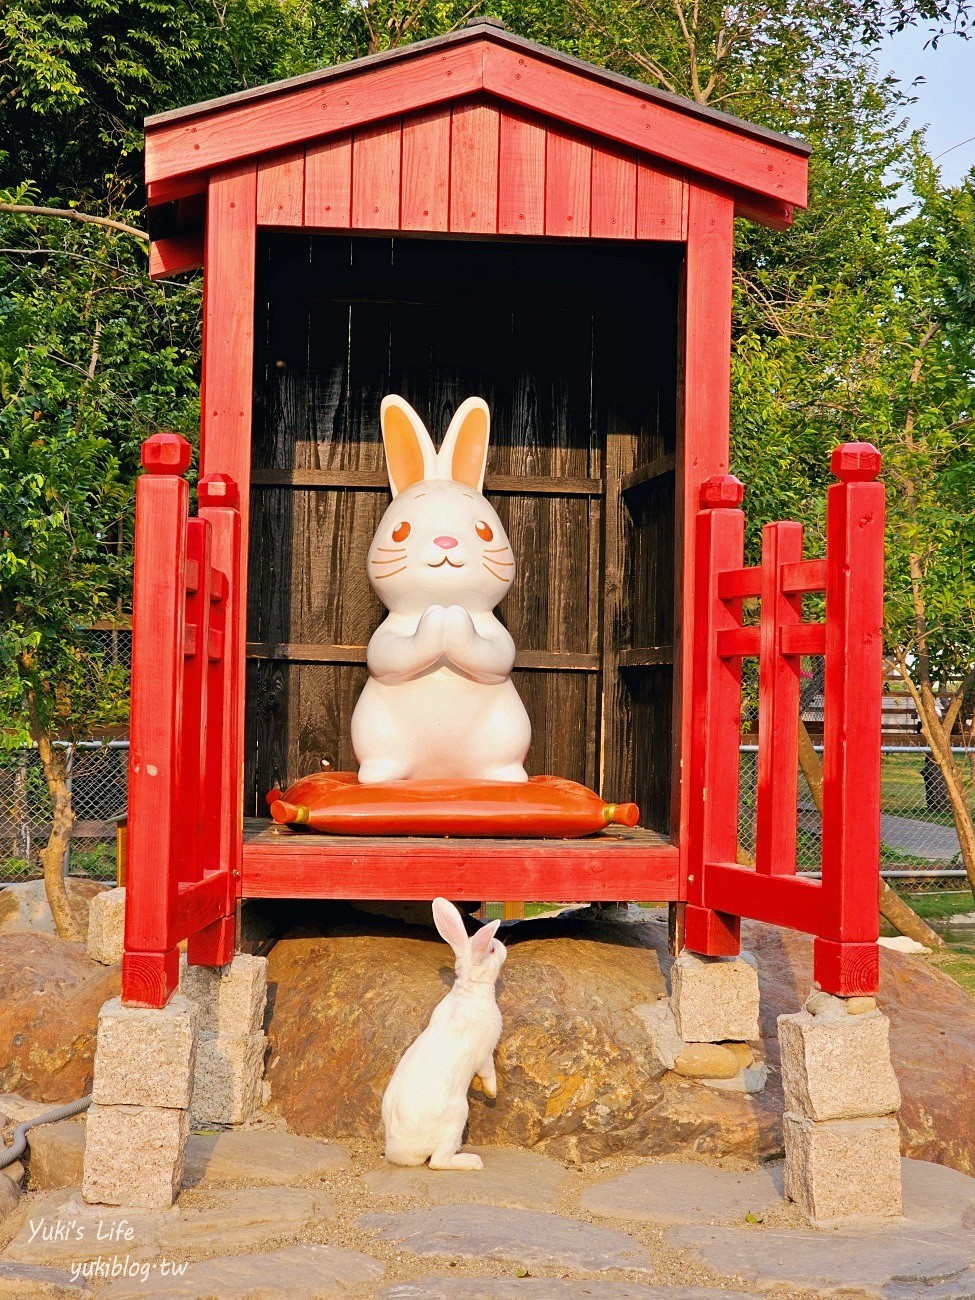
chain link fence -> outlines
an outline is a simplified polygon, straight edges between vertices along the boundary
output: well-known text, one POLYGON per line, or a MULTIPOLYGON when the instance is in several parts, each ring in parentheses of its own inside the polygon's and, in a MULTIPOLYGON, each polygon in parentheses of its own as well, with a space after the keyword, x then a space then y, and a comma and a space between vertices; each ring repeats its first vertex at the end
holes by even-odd
MULTIPOLYGON (((964 877, 958 841, 945 780, 928 747, 901 745, 883 745, 881 768, 881 869, 886 878, 894 880, 964 877)), ((797 859, 800 871, 818 871, 821 866, 821 819, 805 777, 799 772, 797 859)), ((738 843, 747 855, 754 852, 757 779, 757 745, 741 745, 738 843)), ((975 764, 975 752, 957 746, 953 751, 965 776, 975 764)))
MULTIPOLYGON (((117 820, 126 814, 127 794, 128 742, 125 738, 55 742, 65 751, 75 821, 66 870, 70 874, 104 880, 115 880, 117 820)), ((46 844, 52 818, 51 803, 37 749, 0 750, 0 885, 38 878, 44 874, 39 852, 46 844)), ((87 638, 92 690, 97 684, 104 690, 105 674, 111 671, 122 718, 127 713, 128 675, 131 664, 131 630, 123 622, 88 629, 87 638)))
MULTIPOLYGON (((116 869, 116 819, 126 814, 128 744, 127 740, 65 744, 75 821, 67 866, 68 874, 114 881, 116 869)), ((38 851, 45 846, 50 829, 51 805, 38 753, 32 749, 0 753, 0 885, 37 878, 44 874, 38 851)))

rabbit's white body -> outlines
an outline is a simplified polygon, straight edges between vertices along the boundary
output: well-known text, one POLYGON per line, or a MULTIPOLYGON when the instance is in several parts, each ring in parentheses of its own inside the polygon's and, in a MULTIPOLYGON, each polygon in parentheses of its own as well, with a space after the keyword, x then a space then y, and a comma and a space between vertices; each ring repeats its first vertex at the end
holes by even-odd
POLYGON ((492 612, 512 583, 515 565, 510 545, 496 513, 480 492, 486 460, 489 414, 481 399, 468 399, 455 414, 439 457, 417 414, 399 397, 387 397, 382 404, 384 441, 394 499, 379 526, 368 556, 368 575, 373 588, 390 612, 370 640, 366 659, 370 675, 352 716, 351 733, 361 784, 436 777, 526 782, 524 763, 531 737, 530 721, 510 676, 516 652, 512 638, 492 612))
POLYGON ((494 1054, 503 1026, 495 995, 495 982, 507 955, 503 945, 494 939, 499 921, 484 927, 472 938, 468 938, 459 912, 445 899, 434 900, 434 915, 439 931, 455 951, 457 976, 454 986, 433 1012, 429 1024, 403 1055, 384 1094, 382 1111, 386 1137, 385 1158, 397 1165, 420 1165, 429 1160, 432 1169, 477 1169, 483 1165, 478 1155, 459 1152, 469 1112, 467 1093, 474 1075, 479 1076, 487 1096, 497 1096, 494 1054))

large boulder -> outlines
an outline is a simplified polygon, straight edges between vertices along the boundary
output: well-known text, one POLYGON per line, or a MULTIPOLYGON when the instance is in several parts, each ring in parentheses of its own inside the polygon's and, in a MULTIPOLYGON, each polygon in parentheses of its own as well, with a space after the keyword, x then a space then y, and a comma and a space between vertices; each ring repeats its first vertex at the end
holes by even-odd
MULTIPOLYGON (((505 1028, 498 1054, 499 1096, 494 1103, 472 1096, 470 1142, 517 1143, 568 1159, 589 1160, 622 1151, 652 1155, 729 1156, 753 1160, 781 1153, 782 1097, 778 1072, 777 1015, 799 1009, 812 984, 812 939, 752 922, 743 927, 744 946, 757 955, 762 997, 762 1034, 771 1077, 763 1093, 753 1097, 719 1091, 661 1070, 642 1013, 666 992, 666 927, 660 914, 596 915, 587 911, 511 924, 502 934, 510 953, 498 987, 505 1028)), ((267 1070, 273 1104, 296 1132, 335 1138, 357 1137, 381 1143, 380 1098, 396 1062, 453 980, 451 952, 427 932, 325 905, 307 910, 281 935, 269 955, 270 1050, 267 1070)), ((894 1062, 905 1101, 900 1115, 904 1153, 975 1173, 975 1000, 925 959, 883 951, 880 1004, 891 1018, 894 1062)))
MULTIPOLYGON (((580 1162, 619 1152, 756 1160, 780 1152, 782 1100, 777 1069, 776 1016, 797 1010, 811 987, 812 943, 806 936, 746 923, 743 943, 758 959, 762 999, 762 1035, 771 1073, 765 1092, 753 1097, 720 1091, 665 1071, 654 1055, 647 1012, 666 991, 666 927, 660 914, 641 913, 637 921, 586 911, 507 925, 503 935, 510 952, 498 989, 505 1027, 498 1055, 500 1093, 493 1103, 476 1094, 471 1105, 470 1142, 520 1144, 580 1162)), ((380 1098, 397 1061, 453 981, 451 953, 432 932, 337 905, 303 903, 269 907, 261 927, 269 952, 270 1101, 297 1133, 339 1140, 356 1137, 381 1144, 380 1098)), ((929 960, 884 951, 880 1004, 891 1018, 894 1061, 904 1099, 900 1117, 904 1153, 975 1174, 975 1002, 929 960)), ((91 963, 79 946, 27 931, 0 936, 0 1090, 51 1103, 76 1098, 89 1090, 98 1009, 118 991, 118 970, 91 963)))
POLYGON ((88 959, 84 947, 39 931, 16 931, 0 935, 0 1092, 18 1093, 38 1101, 56 1103, 77 1099, 91 1090, 97 1018, 101 1005, 120 991, 119 966, 106 968, 88 959))
MULTIPOLYGON (((0 935, 11 931, 32 930, 55 934, 56 930, 45 892, 44 881, 38 880, 9 884, 0 889, 0 935)), ((88 909, 93 896, 109 888, 108 884, 85 877, 68 877, 65 883, 70 905, 83 933, 87 930, 88 909)))
MULTIPOLYGON (((476 1096, 471 1107, 471 1143, 509 1143, 539 1148, 562 1158, 583 1161, 626 1150, 658 1155, 684 1152, 757 1158, 781 1147, 776 1103, 711 1090, 667 1074, 652 1049, 645 1011, 666 994, 666 926, 664 917, 643 913, 638 923, 603 918, 588 911, 518 923, 505 931, 510 953, 498 988, 505 1028, 498 1054, 499 1096, 493 1103, 476 1096)), ((296 1132, 361 1138, 381 1143, 380 1099, 397 1061, 453 981, 453 954, 435 934, 323 906, 277 943, 269 955, 270 1045, 267 1073, 273 1102, 296 1132)))

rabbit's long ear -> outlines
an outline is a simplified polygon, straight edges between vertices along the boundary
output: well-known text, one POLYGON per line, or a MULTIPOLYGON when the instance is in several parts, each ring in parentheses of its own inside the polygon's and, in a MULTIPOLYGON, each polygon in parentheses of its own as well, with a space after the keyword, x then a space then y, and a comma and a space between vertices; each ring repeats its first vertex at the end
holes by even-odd
POLYGON ((381 403, 380 418, 391 490, 394 498, 413 484, 437 476, 437 457, 429 434, 415 410, 400 396, 392 394, 385 397, 381 403))
POLYGON ((451 947, 458 957, 467 950, 469 939, 459 910, 448 900, 439 897, 433 900, 432 909, 436 927, 441 936, 451 947))
POLYGON ((501 923, 500 918, 482 926, 471 939, 471 954, 475 961, 481 960, 487 953, 501 923))
POLYGON ((482 398, 472 397, 464 401, 453 416, 438 456, 438 469, 440 477, 463 483, 480 492, 483 486, 487 458, 490 424, 490 410, 482 398))

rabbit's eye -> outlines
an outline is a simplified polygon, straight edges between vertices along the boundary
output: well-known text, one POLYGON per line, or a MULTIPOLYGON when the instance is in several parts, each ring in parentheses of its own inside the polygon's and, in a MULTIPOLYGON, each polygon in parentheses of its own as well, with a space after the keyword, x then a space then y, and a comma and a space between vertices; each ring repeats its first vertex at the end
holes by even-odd
POLYGON ((479 538, 486 542, 493 540, 494 535, 491 526, 486 522, 482 520, 476 523, 475 530, 479 538))
POLYGON ((403 521, 396 526, 392 533, 392 539, 396 542, 401 542, 406 540, 409 536, 411 532, 411 526, 409 522, 403 521))

